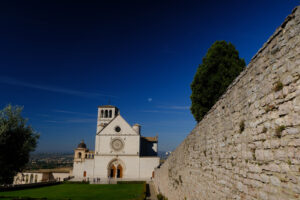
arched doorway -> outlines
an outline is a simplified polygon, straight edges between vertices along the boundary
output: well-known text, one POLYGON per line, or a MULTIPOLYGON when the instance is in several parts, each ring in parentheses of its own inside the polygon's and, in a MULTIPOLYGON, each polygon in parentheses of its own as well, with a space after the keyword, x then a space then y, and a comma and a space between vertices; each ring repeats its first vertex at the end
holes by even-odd
POLYGON ((86 177, 86 171, 84 171, 83 176, 84 177, 86 177))
POLYGON ((110 173, 109 177, 111 178, 115 178, 116 170, 116 169, 114 165, 111 165, 109 173, 110 173))
POLYGON ((122 178, 123 176, 123 169, 121 165, 119 164, 117 167, 117 178, 122 178))
POLYGON ((123 178, 124 174, 124 165, 121 160, 116 159, 114 160, 113 160, 109 163, 108 168, 108 177, 113 178, 123 178))

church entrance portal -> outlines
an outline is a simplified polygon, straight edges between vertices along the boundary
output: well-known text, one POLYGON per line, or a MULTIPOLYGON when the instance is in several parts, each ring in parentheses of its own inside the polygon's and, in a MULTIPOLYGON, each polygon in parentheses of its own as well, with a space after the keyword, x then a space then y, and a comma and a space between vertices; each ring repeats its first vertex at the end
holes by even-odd
POLYGON ((112 165, 110 169, 110 176, 111 178, 115 177, 115 176, 116 172, 115 174, 116 170, 116 169, 114 165, 112 165))
POLYGON ((123 173, 122 175, 123 172, 123 169, 121 165, 119 164, 117 168, 117 178, 122 178, 123 173))
POLYGON ((120 161, 116 160, 114 161, 109 165, 108 172, 110 178, 123 178, 123 168, 121 164, 120 165, 120 161))

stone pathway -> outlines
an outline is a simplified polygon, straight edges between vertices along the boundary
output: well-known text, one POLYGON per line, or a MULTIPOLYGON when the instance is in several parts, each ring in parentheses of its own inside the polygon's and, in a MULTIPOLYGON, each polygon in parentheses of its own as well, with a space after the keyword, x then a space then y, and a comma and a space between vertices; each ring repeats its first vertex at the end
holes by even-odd
POLYGON ((147 182, 148 188, 146 200, 157 200, 157 194, 156 194, 154 186, 152 181, 148 181, 150 182, 147 182))

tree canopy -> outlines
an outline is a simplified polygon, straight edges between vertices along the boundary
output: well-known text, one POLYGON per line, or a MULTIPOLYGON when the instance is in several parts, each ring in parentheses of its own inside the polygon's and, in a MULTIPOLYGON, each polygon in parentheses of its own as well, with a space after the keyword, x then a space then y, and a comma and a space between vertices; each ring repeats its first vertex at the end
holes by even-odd
POLYGON ((13 106, 9 105, 0 111, 0 174, 0 184, 11 184, 15 175, 24 169, 29 160, 29 153, 35 150, 39 136, 31 127, 32 126, 27 125, 27 120, 22 117, 21 114, 23 108, 18 106, 13 106))
POLYGON ((240 73, 245 67, 245 63, 244 59, 239 58, 239 54, 234 45, 225 41, 216 41, 208 50, 206 54, 198 68, 191 86, 192 93, 190 99, 191 97, 192 104, 190 109, 196 121, 199 122, 216 102, 219 98, 226 90, 227 88, 232 82, 240 73))

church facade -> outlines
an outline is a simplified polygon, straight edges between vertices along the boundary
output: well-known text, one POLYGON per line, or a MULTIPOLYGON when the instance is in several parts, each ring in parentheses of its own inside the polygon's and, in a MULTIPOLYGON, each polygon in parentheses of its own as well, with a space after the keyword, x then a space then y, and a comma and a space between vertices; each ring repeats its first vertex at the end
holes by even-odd
POLYGON ((160 159, 157 155, 157 149, 158 137, 141 137, 141 127, 138 123, 132 126, 127 123, 125 119, 121 116, 118 108, 110 105, 106 105, 104 106, 99 106, 98 111, 97 128, 95 140, 95 151, 90 151, 82 141, 75 150, 74 154, 73 175, 77 180, 101 178, 115 178, 134 179, 138 180, 145 179, 149 179, 154 176, 154 170, 159 164, 160 159))

